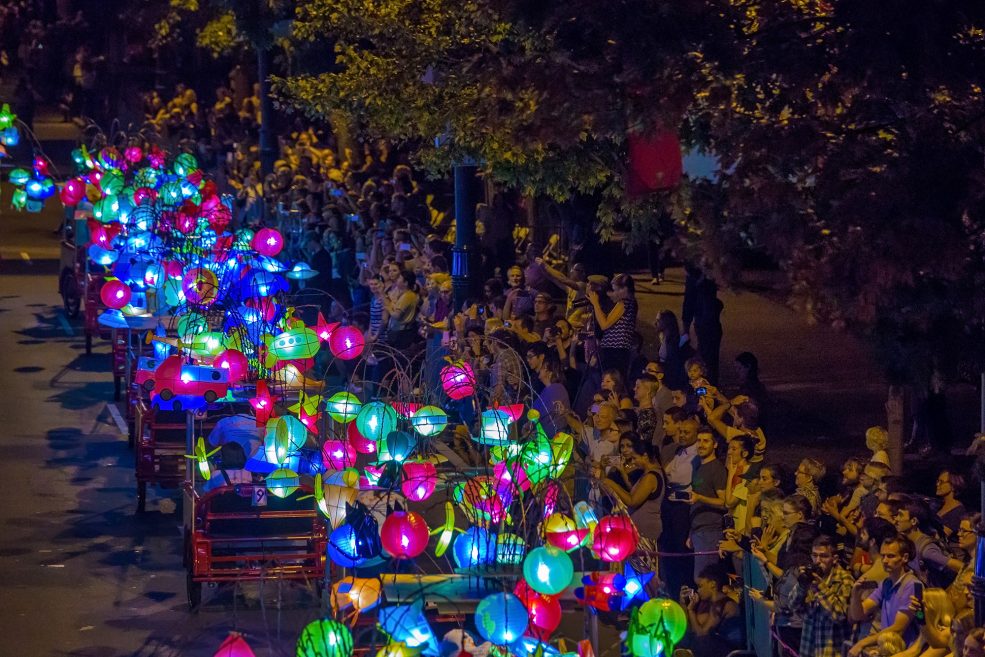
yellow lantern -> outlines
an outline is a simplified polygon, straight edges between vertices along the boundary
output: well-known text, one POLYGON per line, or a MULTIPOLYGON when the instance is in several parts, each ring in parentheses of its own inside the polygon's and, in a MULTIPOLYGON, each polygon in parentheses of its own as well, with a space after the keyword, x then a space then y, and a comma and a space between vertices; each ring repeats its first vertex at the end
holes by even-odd
POLYGON ((337 613, 352 606, 357 614, 373 608, 379 603, 381 594, 381 583, 379 579, 371 578, 358 578, 349 576, 342 579, 333 586, 331 600, 333 610, 337 613))

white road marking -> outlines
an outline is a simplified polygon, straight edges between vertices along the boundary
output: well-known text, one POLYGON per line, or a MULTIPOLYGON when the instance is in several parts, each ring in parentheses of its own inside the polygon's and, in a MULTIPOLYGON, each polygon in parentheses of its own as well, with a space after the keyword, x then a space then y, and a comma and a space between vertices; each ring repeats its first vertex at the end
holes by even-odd
POLYGON ((127 436, 129 433, 126 421, 124 420, 115 404, 116 403, 107 403, 106 406, 119 430, 122 435, 127 436))
POLYGON ((58 320, 62 328, 66 335, 70 337, 74 336, 74 330, 71 326, 66 316, 63 311, 59 310, 57 313, 58 320))
POLYGON ((468 464, 456 453, 441 441, 435 441, 434 445, 438 452, 447 458, 450 463, 460 470, 468 468, 468 464))

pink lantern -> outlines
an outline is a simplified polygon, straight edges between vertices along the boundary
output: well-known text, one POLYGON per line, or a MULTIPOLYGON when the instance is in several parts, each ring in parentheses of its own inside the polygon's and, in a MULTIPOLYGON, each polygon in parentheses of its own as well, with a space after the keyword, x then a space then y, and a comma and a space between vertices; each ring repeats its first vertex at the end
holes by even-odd
POLYGON ((355 464, 357 453, 353 445, 347 442, 338 440, 326 440, 322 448, 322 452, 323 462, 325 466, 334 470, 340 471, 355 464))
POLYGON ((284 243, 283 236, 278 230, 271 228, 263 228, 256 232, 253 241, 252 246, 260 255, 272 257, 277 255, 283 249, 284 243))
POLYGON ((248 359, 243 353, 235 349, 226 349, 218 354, 213 364, 218 368, 228 370, 229 384, 234 384, 244 380, 248 372, 248 359))
POLYGON ((249 646, 241 634, 235 632, 231 632, 218 648, 213 657, 255 657, 255 654, 249 646))
POLYGON ((125 149, 124 153, 124 157, 126 161, 132 164, 139 162, 143 157, 143 152, 141 148, 134 146, 130 146, 125 149))
POLYGON ((145 202, 153 202, 157 197, 157 193, 156 191, 146 187, 140 187, 134 191, 134 201, 135 205, 140 205, 145 202))
POLYGON ((493 466, 493 476, 497 483, 496 488, 497 493, 503 497, 512 499, 519 491, 529 490, 530 486, 529 480, 522 465, 518 462, 513 462, 501 461, 493 466))
POLYGON ((113 309, 120 309, 127 305, 130 301, 132 293, 129 287, 124 283, 118 279, 113 278, 106 281, 100 290, 100 297, 104 305, 113 309))
POLYGON ((375 454, 377 450, 377 445, 375 441, 365 438, 359 431, 355 422, 350 422, 347 426, 347 433, 348 441, 353 448, 359 453, 364 454, 375 454))
POLYGON ((433 494, 437 481, 437 474, 435 465, 427 461, 408 461, 403 464, 404 479, 401 484, 401 492, 409 499, 416 502, 424 501, 433 494))
POLYGON ((635 534, 637 529, 631 519, 626 515, 608 515, 602 517, 598 522, 596 529, 596 533, 606 533, 615 530, 625 530, 635 534))
POLYGON ((596 527, 592 548, 601 560, 607 562, 622 562, 635 551, 637 544, 637 536, 635 532, 619 528, 604 532, 599 532, 599 527, 596 527))
POLYGON ((414 558, 423 552, 427 545, 430 533, 424 518, 413 512, 393 511, 384 521, 380 531, 382 545, 385 550, 397 559, 414 558))
POLYGON ((60 192, 60 198, 63 204, 67 206, 75 206, 85 198, 85 183, 78 178, 73 178, 66 181, 60 192))
POLYGON ((329 336, 329 347, 332 354, 336 357, 342 360, 350 360, 359 356, 363 351, 365 344, 365 340, 363 335, 357 327, 349 325, 344 325, 336 328, 329 336))
POLYGON ((443 389, 448 396, 454 400, 461 400, 474 394, 476 382, 474 372, 471 366, 467 362, 461 361, 457 361, 444 367, 440 372, 440 376, 443 389))
POLYGON ((560 624, 562 611, 558 596, 552 596, 541 594, 531 591, 532 595, 523 601, 528 610, 530 622, 528 632, 535 637, 542 641, 547 641, 560 624))

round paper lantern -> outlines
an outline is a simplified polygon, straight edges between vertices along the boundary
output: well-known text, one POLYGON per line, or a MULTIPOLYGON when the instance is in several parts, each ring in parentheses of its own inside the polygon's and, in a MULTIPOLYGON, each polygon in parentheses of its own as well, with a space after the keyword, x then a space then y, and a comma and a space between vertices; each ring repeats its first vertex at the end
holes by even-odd
POLYGON ((347 435, 348 441, 355 449, 359 454, 375 454, 377 450, 377 443, 373 440, 364 437, 359 431, 355 421, 347 425, 347 435))
POLYGON ((452 548, 454 561, 459 568, 469 569, 484 565, 490 564, 496 559, 497 547, 496 537, 482 527, 472 526, 464 532, 458 535, 452 548))
POLYGON ((561 621, 562 611, 558 596, 548 596, 534 593, 527 598, 526 603, 530 620, 530 634, 543 641, 547 641, 550 636, 557 628, 561 621))
POLYGON ((676 601, 664 598, 655 598, 644 603, 640 608, 640 620, 645 625, 664 627, 669 631, 671 640, 675 644, 682 640, 687 630, 687 618, 686 613, 676 601))
POLYGON ((208 269, 202 268, 192 268, 187 270, 182 278, 182 289, 187 300, 194 304, 209 305, 214 302, 218 294, 218 280, 215 273, 208 269))
POLYGON ((302 631, 298 639, 296 650, 296 657, 350 657, 353 653, 353 640, 350 630, 343 623, 330 619, 320 619, 308 624, 302 631))
POLYGON ((271 257, 275 256, 280 253, 284 245, 283 235, 277 230, 273 228, 261 228, 253 238, 252 245, 255 251, 261 255, 271 257))
POLYGON ((627 515, 621 514, 604 516, 599 520, 595 531, 605 533, 618 529, 636 533, 635 525, 627 515))
POLYGON ((508 533, 504 533, 497 536, 496 555, 496 562, 502 565, 517 565, 522 562, 526 549, 525 541, 520 537, 514 534, 508 533))
POLYGON ((236 349, 226 349, 217 355, 214 362, 214 366, 227 371, 230 384, 235 384, 241 382, 247 377, 249 364, 247 357, 240 351, 236 349))
POLYGON ((374 401, 364 405, 355 418, 355 424, 360 434, 364 437, 378 443, 397 427, 398 417, 397 412, 389 405, 380 401, 374 401))
POLYGON ((143 157, 143 152, 141 148, 136 146, 129 146, 124 151, 124 157, 126 161, 132 164, 138 163, 143 157))
POLYGON ((326 440, 322 447, 322 456, 324 465, 333 470, 341 471, 355 463, 357 453, 354 447, 347 442, 336 440, 326 440))
POLYGON ((338 566, 345 568, 352 568, 361 565, 366 559, 359 554, 357 544, 357 532, 350 524, 341 524, 330 533, 327 548, 327 557, 338 566))
POLYGON ((118 309, 122 308, 128 304, 132 296, 131 288, 120 280, 113 278, 105 281, 100 290, 100 298, 103 304, 109 308, 118 309))
POLYGON ((475 619, 476 628, 483 638, 495 645, 507 645, 515 642, 526 632, 528 625, 528 612, 519 598, 511 593, 495 593, 487 596, 480 601, 476 608, 475 619))
POLYGON ((109 266, 116 262, 119 257, 119 252, 112 249, 105 249, 96 244, 88 246, 87 253, 88 257, 96 264, 105 266, 109 266))
POLYGON ((567 553, 556 547, 549 545, 536 548, 529 553, 524 560, 523 567, 524 578, 530 587, 536 591, 548 595, 560 594, 571 582, 574 571, 573 564, 567 553))
POLYGON ((492 409, 481 412, 480 431, 481 442, 488 445, 502 445, 509 441, 511 420, 507 413, 499 409, 492 409))
POLYGON ((280 498, 284 498, 288 497, 295 492, 300 485, 300 479, 297 473, 291 470, 284 468, 275 470, 266 476, 266 485, 267 489, 270 494, 280 498))
POLYGON ((401 486, 401 492, 409 499, 416 502, 424 501, 433 494, 437 481, 437 472, 434 464, 427 461, 404 462, 402 467, 404 476, 401 486))
POLYGON ((443 410, 438 407, 429 405, 421 408, 414 412, 410 419, 410 422, 413 428, 419 435, 427 437, 435 435, 441 432, 447 426, 447 415, 443 410))
POLYGON ((337 612, 352 606, 359 613, 373 608, 379 603, 381 595, 381 581, 376 578, 359 578, 348 576, 335 583, 332 592, 331 603, 333 610, 337 612))
POLYGON ((363 405, 358 397, 352 393, 346 391, 342 391, 334 394, 326 401, 326 409, 330 416, 337 422, 346 423, 351 421, 356 418, 363 405))
POLYGON ((470 364, 463 361, 457 361, 441 368, 440 375, 443 389, 450 399, 459 400, 469 397, 474 394, 476 382, 474 372, 470 364))
POLYGON ((416 557, 423 552, 427 545, 430 533, 424 518, 414 512, 394 511, 387 516, 380 530, 380 536, 384 549, 393 556, 399 559, 416 557))
POLYGON ((554 546, 569 552, 579 547, 589 533, 587 528, 578 528, 574 520, 568 516, 560 513, 554 513, 547 517, 544 526, 547 542, 554 546))
POLYGON ((329 347, 332 354, 336 357, 342 360, 350 360, 359 356, 363 351, 365 344, 365 340, 361 331, 356 326, 340 326, 333 331, 329 338, 329 347))
POLYGON ((636 551, 637 541, 637 536, 635 532, 620 528, 612 529, 607 532, 601 532, 596 528, 593 541, 592 549, 603 562, 622 562, 636 551))

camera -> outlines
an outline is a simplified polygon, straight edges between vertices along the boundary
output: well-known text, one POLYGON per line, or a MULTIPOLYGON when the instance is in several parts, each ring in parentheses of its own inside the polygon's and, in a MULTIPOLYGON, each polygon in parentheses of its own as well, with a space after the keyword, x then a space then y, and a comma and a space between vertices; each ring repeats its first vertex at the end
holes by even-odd
POLYGON ((706 386, 702 386, 697 388, 696 388, 695 392, 698 397, 707 395, 708 390, 706 386))
POLYGON ((802 567, 797 579, 805 586, 810 585, 816 577, 821 577, 822 571, 820 567, 816 564, 810 564, 810 565, 802 567))

